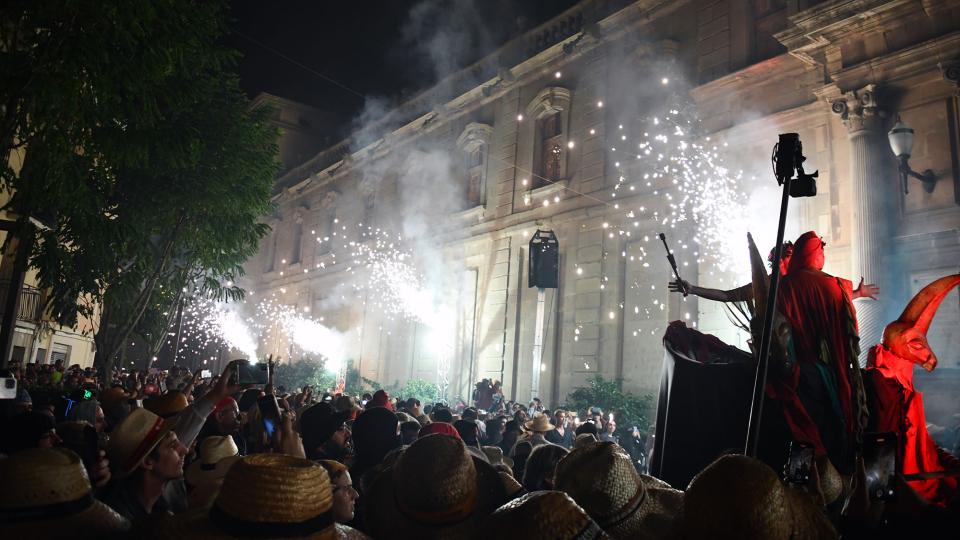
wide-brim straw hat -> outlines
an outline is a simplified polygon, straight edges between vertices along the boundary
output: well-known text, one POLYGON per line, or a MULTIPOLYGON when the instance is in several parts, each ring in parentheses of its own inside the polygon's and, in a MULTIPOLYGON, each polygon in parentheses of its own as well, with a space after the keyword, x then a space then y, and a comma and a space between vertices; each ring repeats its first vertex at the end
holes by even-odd
POLYGON ((486 522, 484 528, 494 534, 507 533, 510 538, 522 538, 526 540, 582 540, 605 539, 609 537, 595 521, 567 494, 559 491, 535 491, 512 500, 495 511, 486 522))
POLYGON ((185 480, 193 489, 190 494, 191 499, 204 506, 212 502, 219 491, 222 481, 230 467, 240 459, 238 447, 232 437, 228 436, 211 436, 204 439, 200 445, 199 458, 190 465, 185 474, 185 480))
POLYGON ((333 522, 333 492, 327 471, 319 465, 308 460, 280 454, 254 454, 238 460, 228 471, 219 494, 210 508, 193 510, 159 521, 153 532, 154 538, 211 538, 215 539, 256 538, 300 538, 314 540, 327 540, 349 538, 368 538, 360 532, 333 522))
POLYGON ((762 538, 766 539, 833 538, 838 537, 822 510, 816 507, 808 495, 800 491, 783 485, 773 469, 756 459, 741 455, 726 455, 716 460, 692 479, 685 493, 685 516, 682 522, 683 538, 762 538))
POLYGON ((367 530, 374 538, 473 538, 483 533, 479 529, 480 523, 509 498, 498 472, 486 461, 470 456, 462 440, 447 435, 433 434, 418 439, 404 450, 391 467, 385 469, 374 481, 367 495, 367 530))
POLYGON ((535 432, 545 432, 557 429, 554 425, 550 423, 550 419, 544 414, 540 414, 535 416, 530 420, 524 423, 525 429, 535 432))
POLYGON ((86 471, 79 457, 71 451, 63 448, 36 448, 22 451, 0 461, 0 473, 4 486, 0 493, 0 538, 77 539, 110 537, 128 531, 131 524, 114 510, 94 498, 86 471))
POLYGON ((143 461, 173 428, 173 423, 143 408, 139 408, 134 410, 123 419, 110 434, 110 439, 107 451, 112 467, 118 477, 126 476, 138 468, 143 461))
POLYGON ((144 408, 159 416, 166 418, 172 417, 187 408, 189 404, 187 397, 181 392, 177 391, 172 391, 157 397, 153 397, 144 401, 143 404, 144 408))
POLYGON ((558 463, 555 475, 555 488, 567 493, 613 538, 661 537, 675 530, 677 518, 683 511, 683 492, 662 485, 654 479, 645 482, 633 465, 632 460, 623 448, 611 442, 597 442, 574 449, 558 463))

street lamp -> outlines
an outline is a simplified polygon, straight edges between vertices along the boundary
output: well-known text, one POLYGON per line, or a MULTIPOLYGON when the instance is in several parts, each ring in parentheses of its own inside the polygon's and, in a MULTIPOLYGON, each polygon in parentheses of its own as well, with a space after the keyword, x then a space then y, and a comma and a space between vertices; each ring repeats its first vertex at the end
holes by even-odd
POLYGON ((924 190, 928 193, 932 193, 937 181, 933 171, 928 169, 921 174, 911 169, 908 162, 912 151, 914 139, 914 130, 906 125, 898 115, 897 122, 888 133, 889 144, 893 152, 897 157, 899 162, 899 170, 904 193, 908 193, 908 185, 907 178, 912 177, 922 181, 924 190))

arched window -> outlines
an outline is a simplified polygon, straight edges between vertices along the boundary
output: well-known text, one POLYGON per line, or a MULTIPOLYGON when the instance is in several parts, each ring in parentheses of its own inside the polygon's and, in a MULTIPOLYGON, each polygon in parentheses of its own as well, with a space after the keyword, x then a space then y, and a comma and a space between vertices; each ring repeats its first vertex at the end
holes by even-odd
POLYGON ((569 126, 569 116, 571 97, 569 90, 561 87, 547 87, 540 91, 536 97, 529 103, 526 110, 528 118, 532 119, 532 127, 521 127, 523 135, 529 142, 533 152, 531 168, 533 176, 530 180, 530 189, 535 189, 567 180, 567 174, 569 126))
POLYGON ((468 209, 486 205, 486 174, 489 145, 492 135, 492 127, 486 124, 470 123, 465 128, 457 140, 457 146, 460 151, 464 178, 464 207, 468 209))

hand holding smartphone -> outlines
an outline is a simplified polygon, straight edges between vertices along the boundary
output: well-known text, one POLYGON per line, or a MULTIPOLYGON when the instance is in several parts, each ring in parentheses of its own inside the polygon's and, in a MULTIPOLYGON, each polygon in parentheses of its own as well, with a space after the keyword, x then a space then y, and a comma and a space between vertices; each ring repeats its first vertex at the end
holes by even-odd
POLYGON ((810 480, 814 456, 814 447, 810 444, 798 441, 791 441, 788 459, 784 469, 784 479, 789 482, 795 484, 807 484, 810 480))
POLYGON ((899 469, 897 453, 898 441, 896 434, 889 432, 885 433, 864 433, 863 452, 863 458, 866 476, 866 487, 871 500, 891 500, 895 497, 894 478, 899 469))

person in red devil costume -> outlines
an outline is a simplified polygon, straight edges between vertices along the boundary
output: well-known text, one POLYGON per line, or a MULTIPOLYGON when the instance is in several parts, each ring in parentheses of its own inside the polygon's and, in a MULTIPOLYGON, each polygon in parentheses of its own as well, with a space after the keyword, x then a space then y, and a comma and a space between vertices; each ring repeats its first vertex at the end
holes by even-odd
POLYGON ((787 346, 789 362, 779 373, 773 370, 767 388, 768 395, 780 403, 786 421, 794 439, 812 444, 817 455, 827 455, 840 474, 852 474, 854 464, 854 452, 860 443, 867 420, 867 409, 858 360, 860 350, 856 314, 851 300, 857 297, 875 298, 878 288, 862 283, 854 291, 851 281, 830 275, 822 271, 825 260, 823 239, 812 230, 800 236, 795 243, 787 274, 783 279, 777 299, 777 309, 790 325, 791 343, 787 346))
MULTIPOLYGON (((898 319, 885 327, 882 343, 876 345, 870 350, 864 376, 871 413, 869 431, 897 433, 899 441, 899 460, 903 474, 928 473, 960 468, 960 461, 936 444, 927 431, 922 396, 913 386, 914 365, 919 365, 929 372, 934 370, 938 359, 927 343, 926 333, 940 304, 949 292, 960 283, 960 273, 941 278, 926 286, 911 300, 898 319)), ((944 506, 957 492, 958 478, 954 476, 910 481, 909 485, 930 503, 944 506)))

